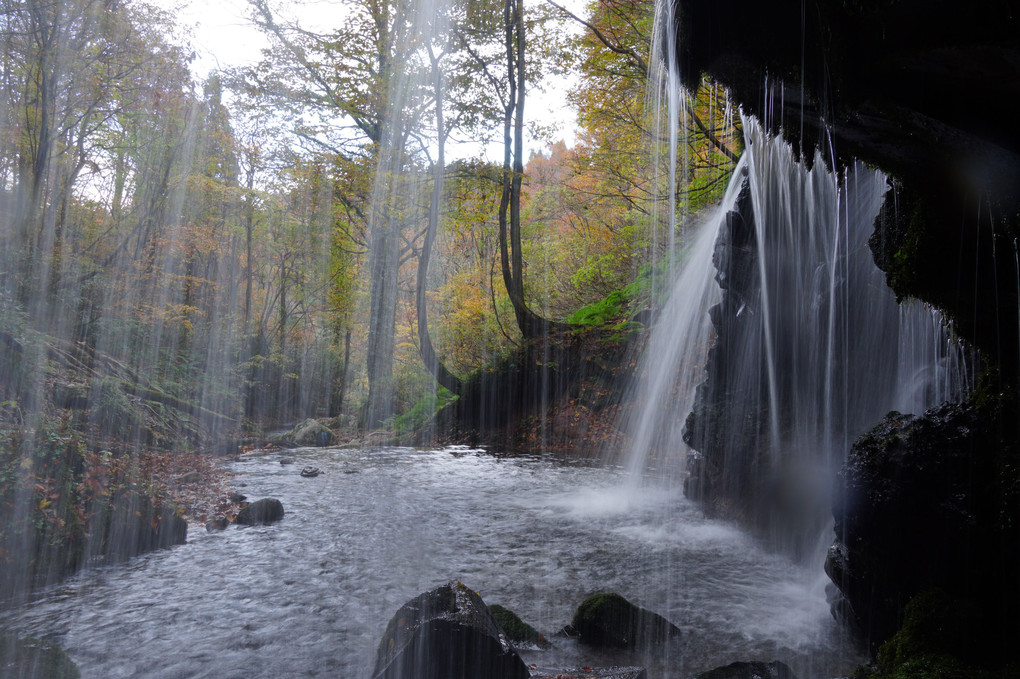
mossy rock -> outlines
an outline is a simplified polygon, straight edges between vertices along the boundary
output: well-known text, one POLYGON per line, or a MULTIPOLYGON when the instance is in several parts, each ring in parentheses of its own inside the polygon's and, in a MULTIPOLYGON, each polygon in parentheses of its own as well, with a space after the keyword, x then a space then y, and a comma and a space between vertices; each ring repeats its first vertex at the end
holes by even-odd
POLYGON ((409 600, 392 617, 380 642, 373 679, 527 679, 530 675, 528 668, 503 634, 479 595, 460 582, 443 585, 409 600))
POLYGON ((588 597, 581 604, 576 611, 571 624, 583 643, 595 646, 630 648, 663 642, 680 634, 680 629, 658 614, 636 606, 617 593, 600 593, 588 597))
POLYGON ((893 637, 879 648, 877 671, 859 673, 857 676, 881 679, 997 679, 1017 676, 1013 670, 982 668, 982 656, 977 650, 981 640, 974 637, 981 634, 981 610, 971 602, 953 597, 938 589, 931 589, 914 596, 905 607, 903 624, 893 637))
POLYGON ((317 420, 309 418, 299 424, 290 432, 289 437, 296 446, 321 447, 335 445, 338 441, 337 435, 331 430, 317 420))
POLYGON ((0 636, 0 679, 78 679, 80 675, 79 669, 59 646, 52 642, 28 637, 22 638, 0 636))
POLYGON ((544 649, 549 648, 551 645, 542 634, 525 622, 513 612, 498 604, 487 606, 493 618, 505 634, 508 640, 516 646, 532 646, 544 649))

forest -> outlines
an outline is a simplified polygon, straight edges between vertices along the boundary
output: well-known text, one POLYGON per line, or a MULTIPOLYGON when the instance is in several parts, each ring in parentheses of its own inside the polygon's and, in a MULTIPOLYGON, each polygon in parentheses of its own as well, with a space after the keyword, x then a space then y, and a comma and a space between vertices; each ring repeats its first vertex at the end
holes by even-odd
POLYGON ((666 172, 668 133, 653 117, 644 91, 653 6, 638 2, 591 6, 585 19, 551 4, 532 8, 466 3, 427 17, 415 16, 412 4, 353 2, 337 5, 344 27, 318 35, 281 19, 267 2, 252 2, 251 17, 273 44, 260 65, 192 78, 187 43, 167 13, 139 2, 13 2, 4 8, 3 203, 3 338, 24 360, 4 362, 5 421, 81 402, 102 391, 110 406, 134 398, 118 425, 138 432, 112 432, 95 413, 91 436, 120 438, 185 449, 231 434, 276 426, 309 416, 341 417, 362 429, 388 426, 441 385, 449 387, 512 352, 545 322, 582 327, 624 323, 651 300, 655 277, 683 248, 684 216, 719 198, 739 147, 724 91, 708 84, 683 112, 690 128, 678 151, 692 159, 686 175, 666 172), (533 84, 569 70, 579 76, 571 97, 582 133, 574 149, 552 141, 545 152, 523 157, 522 130, 528 121, 524 95, 533 84), (503 140, 503 165, 465 156, 446 161, 451 144, 503 140), (560 39, 569 21, 585 26, 577 38, 560 39), (664 187, 670 180, 682 187, 679 204, 664 187))
POLYGON ((195 77, 188 37, 170 11, 128 0, 11 0, 2 8, 4 102, 0 105, 2 257, 0 261, 0 442, 3 498, 0 556, 9 560, 23 536, 26 506, 40 527, 42 544, 70 538, 122 484, 141 482, 156 503, 170 500, 168 476, 208 465, 206 452, 237 452, 307 418, 318 418, 349 440, 419 440, 445 436, 478 441, 477 420, 424 428, 466 389, 499 389, 500 377, 539 341, 607 355, 609 373, 624 369, 621 349, 638 343, 686 246, 688 218, 720 199, 740 149, 739 123, 723 89, 708 82, 677 108, 658 106, 669 86, 649 56, 655 9, 651 2, 591 3, 580 16, 554 3, 462 2, 427 7, 410 0, 337 2, 335 28, 321 33, 305 29, 270 1, 252 0, 247 17, 269 40, 260 63, 195 77), (570 76, 577 82, 564 105, 577 109, 577 143, 571 148, 550 136, 544 151, 525 154, 524 131, 543 124, 529 119, 528 97, 542 97, 542 81, 570 76), (484 159, 484 144, 501 149, 502 163, 484 159))

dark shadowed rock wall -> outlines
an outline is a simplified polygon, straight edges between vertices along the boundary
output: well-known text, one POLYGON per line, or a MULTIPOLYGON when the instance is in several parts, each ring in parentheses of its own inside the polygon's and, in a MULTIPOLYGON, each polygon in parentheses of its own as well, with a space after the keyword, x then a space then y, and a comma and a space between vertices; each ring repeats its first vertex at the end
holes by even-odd
MULTIPOLYGON (((841 172, 858 158, 888 173, 893 186, 868 245, 898 298, 918 297, 942 310, 958 334, 980 349, 987 371, 978 393, 967 405, 933 410, 920 417, 891 414, 855 444, 839 477, 835 510, 837 537, 826 568, 847 599, 842 609, 877 644, 897 630, 909 597, 938 590, 983 612, 967 644, 980 652, 1006 649, 1016 639, 1020 562, 1017 552, 1020 423, 1016 396, 1020 378, 1020 129, 1015 122, 1020 93, 1020 7, 1013 0, 808 0, 765 3, 754 0, 677 0, 677 52, 684 82, 693 88, 706 73, 729 88, 735 100, 773 132, 781 132, 809 163, 818 147, 825 162, 841 172)), ((707 418, 723 401, 708 399, 694 415, 707 418)))
POLYGON ((1010 0, 976 0, 972 2, 912 0, 812 0, 765 3, 749 0, 679 0, 676 11, 680 28, 677 49, 684 81, 695 87, 703 72, 726 85, 745 111, 757 116, 770 130, 781 132, 810 162, 814 146, 823 149, 826 160, 842 168, 855 157, 881 168, 892 177, 898 193, 888 206, 871 245, 897 296, 921 298, 944 310, 959 331, 1002 365, 1002 379, 1015 384, 1018 379, 1017 238, 1020 234, 1020 132, 1013 107, 1020 97, 1020 9, 1010 0))

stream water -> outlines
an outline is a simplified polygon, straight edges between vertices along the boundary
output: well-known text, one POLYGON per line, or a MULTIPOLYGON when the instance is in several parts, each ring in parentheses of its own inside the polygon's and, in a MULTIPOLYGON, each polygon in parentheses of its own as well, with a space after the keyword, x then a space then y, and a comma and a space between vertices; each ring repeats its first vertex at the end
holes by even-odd
POLYGON ((543 666, 640 664, 650 668, 650 677, 681 677, 738 659, 784 659, 802 678, 836 676, 861 660, 830 616, 823 592, 824 576, 766 552, 732 525, 705 519, 677 487, 633 486, 622 469, 551 457, 499 457, 465 448, 395 450, 301 449, 285 453, 296 458, 294 465, 280 465, 280 453, 250 454, 230 465, 239 489, 253 499, 270 495, 282 500, 287 516, 276 525, 209 533, 193 525, 187 544, 79 574, 19 609, 5 612, 0 631, 51 638, 63 646, 87 678, 152 677, 274 678, 315 676, 368 679, 373 668, 377 644, 390 617, 408 598, 447 581, 458 580, 479 592, 487 604, 504 604, 553 640, 552 650, 524 652, 525 661, 543 666), (585 595, 612 590, 669 618, 684 630, 680 641, 644 652, 601 656, 553 634, 568 622, 585 595), (324 471, 318 478, 301 478, 297 471, 312 463, 324 471))

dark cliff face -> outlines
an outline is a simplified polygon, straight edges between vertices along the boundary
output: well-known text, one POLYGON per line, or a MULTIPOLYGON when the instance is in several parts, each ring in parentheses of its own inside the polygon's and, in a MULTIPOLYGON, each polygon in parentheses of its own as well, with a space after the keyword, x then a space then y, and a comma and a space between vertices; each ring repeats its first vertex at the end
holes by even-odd
POLYGON ((882 0, 877 2, 837 0, 767 3, 747 1, 678 0, 677 12, 680 29, 677 50, 684 80, 693 87, 704 72, 726 85, 743 108, 800 149, 823 149, 826 160, 841 169, 856 157, 891 174, 897 197, 887 206, 871 246, 897 296, 922 298, 944 310, 960 332, 1001 364, 1004 380, 1018 382, 1017 239, 1020 234, 1020 132, 1012 102, 1020 101, 1020 8, 1011 1, 882 0))
POLYGON ((836 537, 824 567, 850 604, 844 611, 876 644, 890 637, 900 624, 902 610, 910 598, 925 592, 940 591, 983 612, 971 625, 962 644, 989 662, 1011 656, 1020 627, 1015 613, 1020 601, 1020 573, 1016 566, 1020 552, 1020 529, 1016 521, 1020 507, 1020 486, 1017 482, 1018 447, 1012 434, 1016 403, 1008 400, 993 406, 978 404, 944 405, 919 416, 891 413, 854 443, 839 478, 840 494, 834 512, 836 537))
MULTIPOLYGON (((1013 106, 1020 101, 1020 6, 1013 0, 809 0, 766 3, 743 0, 677 0, 678 55, 684 81, 692 88, 705 73, 729 88, 735 100, 773 132, 781 132, 809 163, 817 147, 827 163, 842 171, 857 158, 885 170, 893 184, 868 245, 897 297, 918 297, 941 309, 960 335, 979 348, 985 362, 995 367, 968 405, 933 410, 921 417, 890 416, 855 444, 839 478, 835 510, 837 536, 826 569, 847 598, 849 614, 875 644, 890 636, 900 623, 904 602, 921 591, 943 591, 977 605, 986 615, 969 644, 995 654, 1016 639, 1015 611, 1020 594, 1017 544, 1020 430, 1016 396, 1020 383, 1020 133, 1013 106)), ((693 436, 710 429, 713 400, 700 392, 701 404, 688 424, 693 436)), ((707 480, 695 489, 710 497, 711 474, 701 473, 707 480)), ((702 434, 697 442, 708 447, 715 442, 702 434)))

